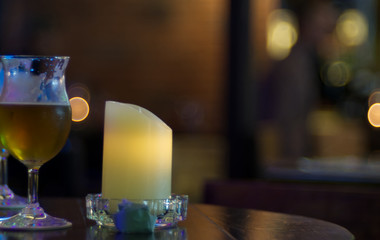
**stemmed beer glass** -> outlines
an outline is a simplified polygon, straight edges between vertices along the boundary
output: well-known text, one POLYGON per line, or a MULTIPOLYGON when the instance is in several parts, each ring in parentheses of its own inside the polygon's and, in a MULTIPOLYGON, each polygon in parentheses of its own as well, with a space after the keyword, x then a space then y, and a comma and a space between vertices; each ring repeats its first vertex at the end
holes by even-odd
POLYGON ((26 199, 23 197, 17 195, 9 188, 8 183, 8 169, 7 165, 9 153, 8 152, 1 144, 1 141, 0 143, 0 209, 19 209, 25 207, 26 203, 26 199))
MULTIPOLYGON (((8 160, 9 152, 4 147, 1 143, 1 140, 0 143, 0 209, 19 209, 25 207, 26 203, 26 199, 23 197, 17 195, 9 188, 8 183, 8 160)), ((4 72, 3 68, 0 67, 0 92, 1 92, 4 81, 4 72)))
POLYGON ((38 203, 38 173, 41 166, 58 154, 66 142, 71 126, 71 109, 66 91, 64 74, 70 57, 60 56, 22 56, 10 55, 0 57, 2 67, 4 71, 4 82, 0 94, 0 139, 5 148, 17 159, 28 168, 28 201, 26 207, 22 209, 20 213, 8 219, 0 221, 0 229, 29 230, 59 229, 71 226, 71 223, 63 219, 53 217, 45 213, 38 203))

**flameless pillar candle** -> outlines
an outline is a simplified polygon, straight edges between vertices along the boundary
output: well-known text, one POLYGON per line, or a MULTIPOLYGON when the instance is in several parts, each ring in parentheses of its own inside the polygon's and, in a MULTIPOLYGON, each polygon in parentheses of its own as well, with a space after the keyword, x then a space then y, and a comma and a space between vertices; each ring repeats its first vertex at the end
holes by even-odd
POLYGON ((105 111, 104 143, 103 160, 102 193, 104 198, 113 199, 165 199, 169 197, 171 193, 172 153, 172 130, 161 120, 151 112, 143 108, 136 105, 107 101, 105 111))

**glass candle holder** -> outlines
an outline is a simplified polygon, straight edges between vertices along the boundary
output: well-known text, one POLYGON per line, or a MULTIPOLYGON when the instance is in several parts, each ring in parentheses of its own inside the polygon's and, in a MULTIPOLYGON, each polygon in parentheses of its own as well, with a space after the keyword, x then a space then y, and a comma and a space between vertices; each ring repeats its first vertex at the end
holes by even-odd
MULTIPOLYGON (((159 229, 175 227, 179 221, 184 221, 187 217, 188 195, 182 195, 172 194, 169 198, 165 199, 128 199, 128 201, 144 205, 148 207, 151 214, 157 217, 155 225, 155 229, 159 229)), ((95 221, 97 225, 116 229, 114 221, 114 216, 118 211, 118 205, 124 200, 120 199, 108 199, 102 198, 102 194, 88 194, 86 197, 86 202, 87 218, 95 221)))

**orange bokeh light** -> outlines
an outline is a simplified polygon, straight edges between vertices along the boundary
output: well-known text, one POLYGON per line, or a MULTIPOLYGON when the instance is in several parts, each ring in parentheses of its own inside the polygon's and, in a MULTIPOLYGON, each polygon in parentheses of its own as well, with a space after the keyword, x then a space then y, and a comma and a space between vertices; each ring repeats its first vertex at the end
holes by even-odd
POLYGON ((89 113, 89 105, 86 100, 80 97, 74 97, 70 99, 70 102, 72 110, 72 121, 77 122, 84 121, 82 120, 86 119, 89 113))
POLYGON ((368 120, 371 125, 375 127, 380 127, 380 103, 376 103, 372 105, 371 106, 368 111, 368 120))

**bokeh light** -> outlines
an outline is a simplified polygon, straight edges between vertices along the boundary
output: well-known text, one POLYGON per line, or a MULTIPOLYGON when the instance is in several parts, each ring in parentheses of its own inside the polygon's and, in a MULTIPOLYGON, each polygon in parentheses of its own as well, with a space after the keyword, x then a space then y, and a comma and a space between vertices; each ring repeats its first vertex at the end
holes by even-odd
POLYGON ((90 98, 91 98, 90 92, 88 88, 85 84, 81 83, 75 83, 70 85, 67 91, 69 98, 78 97, 80 97, 84 99, 88 102, 90 102, 90 98))
POLYGON ((367 117, 368 115, 368 120, 371 125, 375 127, 380 127, 380 103, 374 103, 376 104, 372 104, 369 109, 368 112, 367 117))
POLYGON ((86 100, 80 97, 74 97, 70 99, 70 102, 72 110, 72 121, 77 122, 84 121, 82 120, 86 119, 89 113, 89 106, 86 100))
POLYGON ((368 99, 368 106, 372 106, 373 104, 380 103, 380 90, 376 90, 374 91, 370 94, 370 95, 368 99))
POLYGON ((357 10, 353 9, 348 10, 344 11, 337 21, 336 31, 338 39, 343 45, 351 47, 353 46, 357 46, 363 43, 367 39, 368 35, 368 21, 362 13, 357 10))
POLYGON ((288 10, 281 9, 277 9, 270 14, 267 24, 267 50, 270 57, 276 60, 281 60, 287 57, 298 38, 298 32, 297 28, 296 19, 293 13, 288 10))
POLYGON ((351 78, 351 70, 350 66, 346 63, 342 61, 335 61, 325 65, 324 67, 322 75, 322 79, 326 85, 331 86, 337 87, 341 87, 346 85, 350 82, 351 78))

